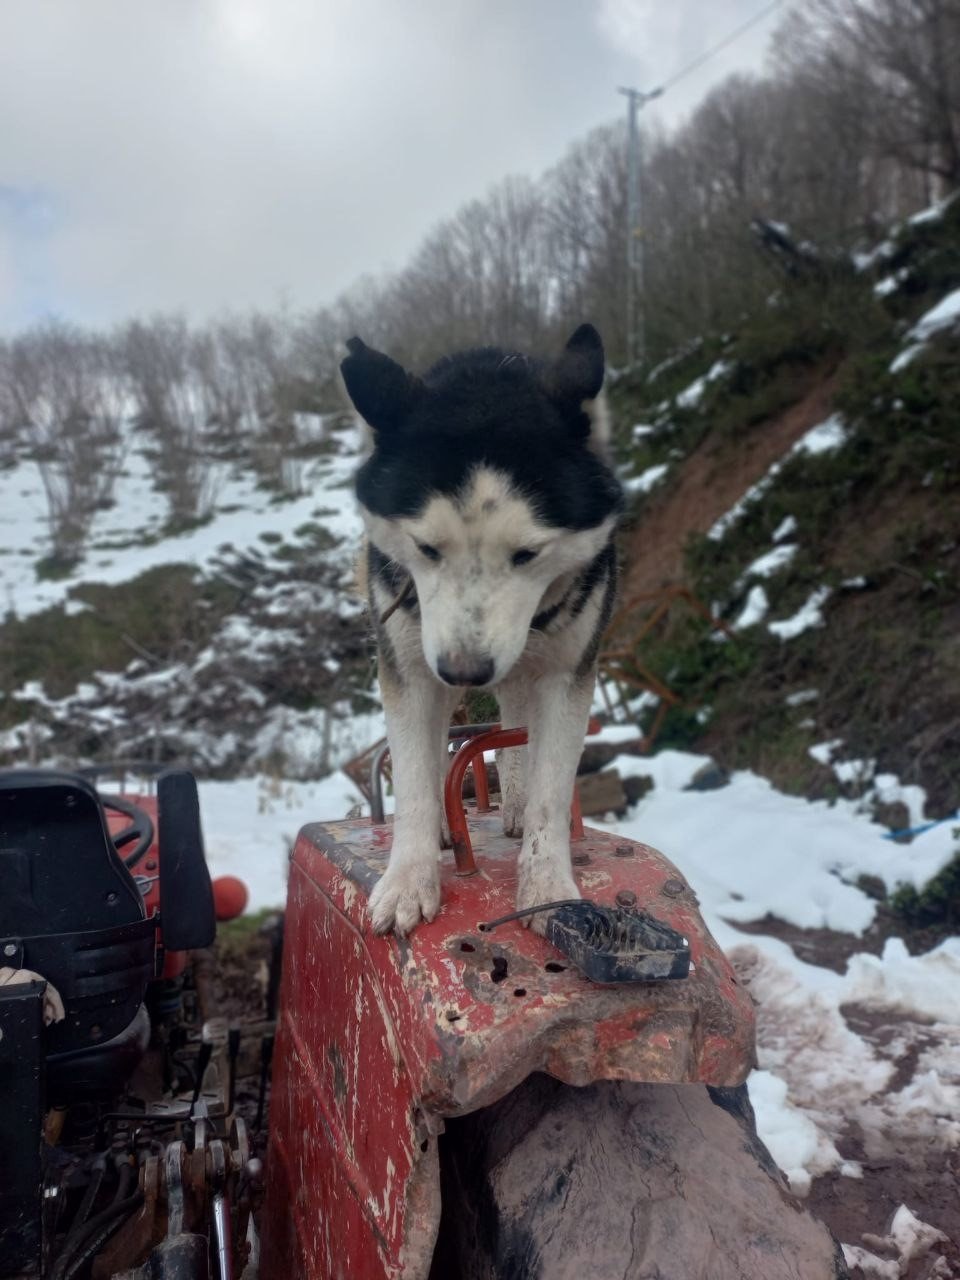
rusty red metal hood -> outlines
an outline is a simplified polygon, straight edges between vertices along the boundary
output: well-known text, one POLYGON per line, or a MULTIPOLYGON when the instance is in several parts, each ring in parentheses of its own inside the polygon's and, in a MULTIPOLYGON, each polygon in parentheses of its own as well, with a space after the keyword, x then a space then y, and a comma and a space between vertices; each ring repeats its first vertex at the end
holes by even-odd
POLYGON ((265 1228, 265 1278, 427 1276, 440 1212, 436 1138, 446 1119, 498 1101, 532 1072, 544 1072, 578 1087, 597 1080, 734 1085, 744 1080, 754 1062, 753 1003, 699 916, 695 896, 678 870, 654 849, 590 828, 574 846, 576 877, 584 896, 609 905, 624 892, 691 941, 692 971, 687 979, 601 988, 587 980, 542 938, 516 921, 484 934, 477 925, 513 910, 518 841, 502 836, 498 813, 470 815, 479 874, 458 878, 451 858, 444 858, 441 913, 406 939, 375 936, 366 915, 367 895, 386 866, 391 827, 360 820, 309 825, 300 833, 292 858, 271 1124, 271 1176, 265 1228))

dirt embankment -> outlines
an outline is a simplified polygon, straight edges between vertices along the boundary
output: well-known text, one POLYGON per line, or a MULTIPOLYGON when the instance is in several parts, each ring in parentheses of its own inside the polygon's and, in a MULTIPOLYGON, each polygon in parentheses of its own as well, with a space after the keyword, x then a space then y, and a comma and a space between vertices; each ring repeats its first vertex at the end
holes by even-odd
POLYGON ((764 425, 752 429, 740 440, 716 440, 710 436, 680 465, 678 476, 663 496, 654 496, 647 502, 626 548, 623 600, 684 579, 683 549, 690 533, 704 533, 742 497, 808 431, 830 415, 836 378, 818 380, 796 404, 764 425))

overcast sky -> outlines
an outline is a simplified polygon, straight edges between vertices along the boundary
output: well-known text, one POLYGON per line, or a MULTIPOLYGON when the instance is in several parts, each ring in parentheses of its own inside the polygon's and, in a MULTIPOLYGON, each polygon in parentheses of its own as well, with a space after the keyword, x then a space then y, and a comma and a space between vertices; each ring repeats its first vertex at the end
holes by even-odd
MULTIPOLYGON (((0 0, 0 332, 52 313, 90 325, 171 308, 202 318, 226 309, 316 306, 328 302, 360 275, 401 266, 431 225, 508 173, 539 174, 562 156, 569 142, 624 111, 617 85, 654 86, 764 7, 761 0, 190 0, 0 0)), ((758 70, 779 15, 774 13, 662 98, 655 111, 668 124, 682 118, 713 84, 735 69, 758 70)))

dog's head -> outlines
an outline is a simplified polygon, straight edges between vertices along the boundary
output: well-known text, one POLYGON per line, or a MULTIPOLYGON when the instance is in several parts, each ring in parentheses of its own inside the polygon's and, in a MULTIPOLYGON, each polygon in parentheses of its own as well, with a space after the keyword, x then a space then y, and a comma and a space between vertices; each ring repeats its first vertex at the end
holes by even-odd
POLYGON ((552 584, 591 561, 605 545, 622 502, 621 490, 605 459, 606 423, 600 396, 604 370, 603 348, 597 331, 587 324, 576 331, 557 360, 544 364, 491 348, 442 359, 422 380, 354 337, 341 368, 350 399, 373 431, 374 450, 358 472, 357 492, 372 543, 412 575, 420 604, 423 654, 434 675, 450 684, 495 684, 504 678, 524 650, 533 617, 552 584))

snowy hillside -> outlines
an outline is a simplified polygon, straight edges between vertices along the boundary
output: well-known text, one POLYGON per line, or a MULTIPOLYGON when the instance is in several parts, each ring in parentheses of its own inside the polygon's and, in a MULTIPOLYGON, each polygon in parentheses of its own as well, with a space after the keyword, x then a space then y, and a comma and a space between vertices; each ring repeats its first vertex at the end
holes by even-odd
POLYGON ((39 464, 26 456, 0 474, 0 588, 6 612, 6 688, 0 687, 0 761, 55 758, 68 761, 128 757, 190 762, 202 773, 231 774, 260 767, 281 768, 290 776, 316 777, 369 744, 380 732, 361 602, 352 586, 361 526, 350 488, 359 445, 353 424, 333 415, 315 428, 321 446, 300 466, 295 494, 269 491, 255 471, 234 461, 210 464, 210 514, 183 532, 170 532, 168 495, 158 488, 153 454, 128 421, 123 426, 128 444, 106 508, 95 513, 79 562, 58 578, 40 573, 49 540, 49 499, 39 464), (77 679, 70 684, 70 662, 37 663, 29 678, 15 683, 9 673, 28 663, 37 638, 73 658, 77 679))
POLYGON ((956 514, 960 500, 957 421, 960 384, 960 197, 928 209, 894 230, 873 252, 842 263, 823 254, 799 274, 787 275, 759 313, 745 317, 740 330, 697 342, 651 373, 621 376, 611 389, 628 486, 637 497, 626 552, 625 594, 654 592, 667 582, 686 586, 728 629, 710 632, 698 618, 671 616, 645 640, 644 663, 680 697, 681 706, 667 715, 662 742, 710 752, 729 767, 753 767, 788 790, 820 796, 876 794, 878 816, 894 828, 912 826, 919 816, 902 797, 883 800, 873 782, 889 774, 926 790, 929 817, 947 817, 960 806, 960 674, 954 641, 960 617, 960 558, 956 514))

